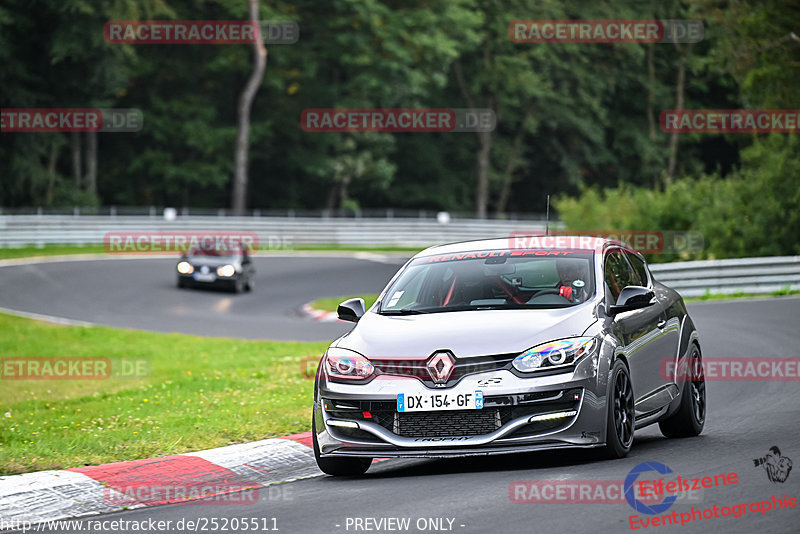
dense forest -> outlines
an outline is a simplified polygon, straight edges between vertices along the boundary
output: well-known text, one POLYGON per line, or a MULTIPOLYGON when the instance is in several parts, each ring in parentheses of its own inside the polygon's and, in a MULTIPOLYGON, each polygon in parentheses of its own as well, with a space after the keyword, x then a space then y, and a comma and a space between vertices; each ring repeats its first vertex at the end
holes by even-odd
MULTIPOLYGON (((659 127, 659 113, 672 109, 791 109, 800 107, 800 5, 792 0, 729 0, 566 2, 523 0, 340 0, 334 1, 260 1, 259 20, 297 23, 301 35, 293 44, 268 44, 266 68, 250 112, 247 209, 438 209, 491 217, 543 211, 545 194, 553 194, 560 218, 573 227, 693 228, 713 234, 722 254, 751 254, 771 231, 764 253, 797 253, 800 230, 800 155, 796 133, 730 134, 666 133, 659 127), (300 126, 301 113, 310 108, 418 108, 489 108, 497 115, 496 129, 483 133, 432 133, 306 132, 300 126), (519 43, 509 38, 509 23, 519 19, 682 19, 703 21, 705 37, 698 43, 519 43)), ((253 70, 254 50, 246 44, 110 44, 103 36, 104 25, 111 20, 247 20, 248 0, 3 0, 0 5, 0 105, 4 108, 134 108, 142 111, 144 127, 136 133, 3 133, 0 137, 0 207, 146 205, 208 208, 231 207, 238 100, 253 70)))

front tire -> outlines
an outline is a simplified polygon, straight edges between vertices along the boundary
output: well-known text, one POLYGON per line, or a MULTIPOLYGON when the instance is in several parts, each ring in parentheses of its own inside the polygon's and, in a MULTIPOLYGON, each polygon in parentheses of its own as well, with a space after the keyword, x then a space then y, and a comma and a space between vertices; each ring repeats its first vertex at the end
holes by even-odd
POLYGON ((314 454, 317 464, 321 471, 329 475, 336 476, 359 476, 364 474, 370 467, 372 460, 371 458, 328 457, 321 457, 316 431, 315 414, 312 418, 312 438, 314 454))
POLYGON ((234 280, 232 284, 231 285, 231 290, 234 294, 238 294, 244 291, 244 283, 242 279, 238 278, 239 279, 234 280))
POLYGON ((668 438, 677 438, 697 436, 703 431, 706 413, 706 397, 704 376, 699 348, 694 344, 689 359, 689 371, 684 383, 679 409, 675 414, 659 423, 659 427, 663 435, 668 438))
POLYGON ((611 389, 608 402, 606 432, 606 444, 602 455, 610 459, 617 459, 626 457, 632 446, 635 427, 634 398, 632 384, 627 366, 620 358, 614 362, 610 375, 611 389))

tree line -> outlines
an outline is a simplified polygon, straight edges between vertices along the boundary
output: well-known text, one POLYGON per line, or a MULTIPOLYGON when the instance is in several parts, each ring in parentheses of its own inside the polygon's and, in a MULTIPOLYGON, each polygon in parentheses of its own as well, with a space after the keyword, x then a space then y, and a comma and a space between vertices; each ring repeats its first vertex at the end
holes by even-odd
MULTIPOLYGON (((784 155, 770 164, 796 170, 792 134, 748 135, 666 134, 658 127, 659 112, 669 109, 797 108, 800 8, 790 0, 669 0, 645 3, 628 0, 601 2, 518 0, 418 0, 260 1, 258 16, 265 21, 296 22, 301 30, 297 43, 267 45, 264 73, 250 104, 246 182, 235 170, 243 92, 255 73, 253 45, 200 45, 108 44, 102 31, 109 20, 248 20, 248 0, 59 0, 5 0, 0 7, 0 106, 7 108, 137 108, 144 114, 144 127, 137 133, 0 133, 0 206, 145 205, 301 209, 405 208, 470 212, 480 217, 544 211, 544 194, 560 195, 556 205, 578 226, 587 201, 606 202, 611 191, 647 191, 661 198, 684 180, 735 181, 762 168, 771 153, 784 155), (498 122, 494 131, 474 133, 326 133, 302 131, 299 120, 304 109, 337 108, 489 108, 498 122), (696 44, 660 43, 515 43, 509 37, 509 22, 519 19, 687 19, 704 21, 705 37, 696 44)), ((776 197, 770 209, 787 212, 786 194, 776 197)), ((781 178, 797 186, 797 174, 781 178)), ((659 224, 677 224, 666 216, 659 224)))

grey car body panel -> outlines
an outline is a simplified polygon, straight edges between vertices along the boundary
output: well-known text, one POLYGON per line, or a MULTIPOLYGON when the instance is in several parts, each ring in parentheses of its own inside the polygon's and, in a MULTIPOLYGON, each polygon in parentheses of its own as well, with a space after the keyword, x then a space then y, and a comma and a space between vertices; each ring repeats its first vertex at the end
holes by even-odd
POLYGON ((595 320, 593 306, 588 302, 574 307, 549 310, 492 310, 488 316, 486 311, 468 311, 402 316, 383 316, 373 311, 366 313, 361 319, 357 327, 340 339, 337 345, 360 353, 366 356, 380 357, 427 358, 437 349, 449 349, 459 358, 516 352, 521 352, 535 345, 555 339, 578 336, 585 330, 584 325, 595 320))
MULTIPOLYGON (((608 305, 603 282, 605 253, 612 248, 622 248, 626 253, 637 254, 631 249, 610 240, 601 240, 604 244, 594 255, 596 289, 593 298, 573 307, 550 309, 461 311, 402 316, 382 316, 376 312, 386 289, 350 332, 337 339, 331 346, 352 350, 370 358, 405 358, 411 360, 425 360, 439 350, 449 350, 459 360, 491 355, 519 353, 539 344, 568 337, 593 336, 599 341, 592 353, 579 359, 573 368, 559 374, 522 376, 509 370, 495 370, 465 376, 445 391, 466 392, 476 389, 478 381, 497 380, 491 389, 483 388, 485 398, 507 395, 562 391, 580 387, 583 392, 577 412, 554 429, 522 436, 511 436, 518 427, 525 426, 528 416, 506 422, 500 429, 484 435, 419 438, 399 436, 372 422, 358 422, 360 430, 372 436, 370 440, 358 439, 329 424, 333 418, 323 407, 323 399, 346 400, 393 401, 398 393, 439 392, 415 377, 378 377, 364 384, 335 382, 328 380, 320 364, 315 385, 314 406, 317 427, 315 431, 322 456, 409 457, 456 456, 573 447, 597 447, 605 444, 611 369, 616 359, 622 359, 630 369, 636 405, 636 428, 657 422, 677 409, 682 387, 661 373, 665 359, 686 357, 689 342, 697 338, 697 333, 678 293, 649 277, 648 286, 655 293, 655 302, 650 306, 609 317, 605 310, 608 305)), ((428 249, 414 257, 472 251, 508 249, 508 240, 503 239, 447 245, 428 249)), ((389 289, 411 260, 386 284, 389 289)))

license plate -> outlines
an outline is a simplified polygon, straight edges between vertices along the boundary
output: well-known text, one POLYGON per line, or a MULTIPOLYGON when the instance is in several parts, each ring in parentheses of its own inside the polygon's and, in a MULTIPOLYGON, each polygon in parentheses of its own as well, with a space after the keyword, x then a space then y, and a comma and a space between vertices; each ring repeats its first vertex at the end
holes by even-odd
POLYGON ((194 279, 195 281, 204 282, 211 282, 215 281, 215 275, 210 273, 209 274, 195 273, 194 275, 194 279))
POLYGON ((473 409, 477 410, 483 408, 483 393, 480 389, 475 391, 464 393, 444 392, 440 393, 408 394, 401 393, 397 395, 397 412, 434 411, 473 409))

